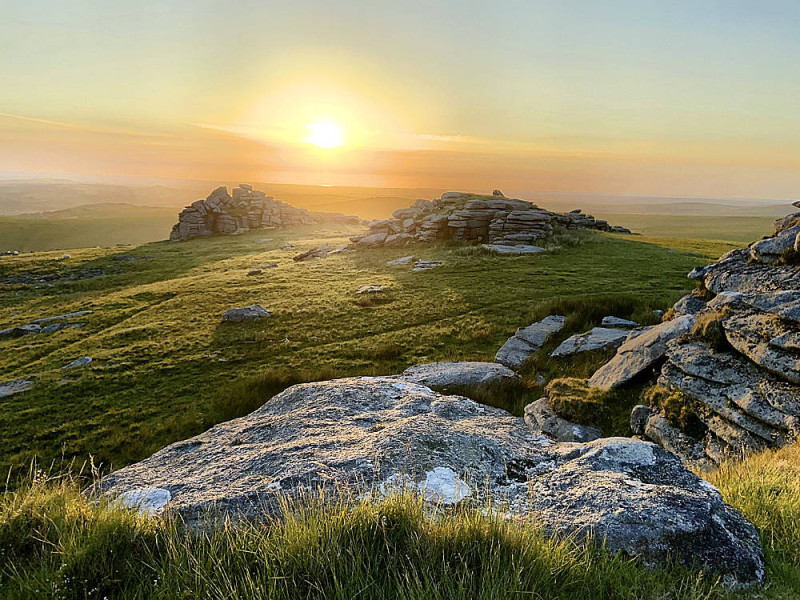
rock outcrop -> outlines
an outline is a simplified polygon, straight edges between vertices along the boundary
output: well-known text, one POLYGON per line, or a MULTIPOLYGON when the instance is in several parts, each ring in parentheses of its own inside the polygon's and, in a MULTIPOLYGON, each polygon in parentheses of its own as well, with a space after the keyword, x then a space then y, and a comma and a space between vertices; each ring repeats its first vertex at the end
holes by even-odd
POLYGON ((775 235, 724 255, 717 263, 694 269, 688 276, 698 282, 698 291, 677 302, 664 322, 621 346, 615 357, 588 380, 591 387, 618 388, 652 366, 657 367, 657 383, 668 400, 652 409, 645 419, 641 410, 631 418, 636 432, 679 454, 688 465, 706 469, 729 457, 735 457, 796 442, 800 434, 800 273, 797 244, 799 213, 777 221, 775 235))
POLYGON ((110 474, 99 484, 107 495, 150 514, 173 510, 195 526, 221 514, 243 519, 281 514, 281 494, 295 497, 324 490, 327 498, 353 499, 400 489, 421 495, 425 500, 445 504, 468 503, 483 509, 488 501, 502 514, 532 519, 546 532, 580 538, 590 534, 610 552, 625 552, 651 565, 671 558, 724 574, 729 581, 743 583, 763 580, 764 561, 757 531, 739 512, 725 504, 719 492, 682 466, 678 458, 653 443, 626 438, 606 438, 587 443, 556 443, 527 427, 522 419, 459 396, 441 395, 424 386, 392 378, 353 378, 292 386, 246 417, 223 423, 194 438, 167 447, 145 460, 110 474))
POLYGON ((519 369, 528 358, 545 344, 549 337, 562 329, 566 322, 566 317, 559 315, 550 315, 541 320, 523 328, 518 329, 513 336, 509 338, 496 354, 495 361, 513 369, 519 369))
POLYGON ((334 222, 348 223, 356 225, 361 224, 360 218, 332 213, 313 213, 276 200, 263 192, 255 190, 249 184, 241 184, 229 194, 226 186, 217 187, 206 199, 198 200, 187 207, 179 214, 178 222, 174 225, 170 236, 170 240, 183 240, 220 234, 234 234, 256 229, 265 229, 295 225, 334 222))
POLYGON ((597 219, 578 210, 563 214, 551 212, 527 201, 507 198, 501 195, 482 195, 457 192, 446 192, 438 200, 418 200, 411 207, 394 211, 393 218, 374 222, 366 233, 351 239, 359 246, 400 246, 413 242, 429 242, 448 239, 473 241, 487 244, 487 249, 504 254, 536 253, 544 250, 533 243, 549 236, 556 227, 571 229, 585 228, 622 233, 631 233, 628 229, 609 225, 606 221, 597 219))

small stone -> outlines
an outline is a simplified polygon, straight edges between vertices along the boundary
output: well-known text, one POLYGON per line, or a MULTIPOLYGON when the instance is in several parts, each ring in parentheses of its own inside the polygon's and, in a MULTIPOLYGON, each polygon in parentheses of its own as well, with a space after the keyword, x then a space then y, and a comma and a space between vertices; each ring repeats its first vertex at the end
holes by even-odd
POLYGON ((73 361, 66 365, 61 368, 64 369, 70 369, 82 367, 87 366, 92 363, 93 359, 88 356, 78 359, 73 361))
POLYGON ((405 256, 392 260, 391 260, 386 263, 388 267, 397 266, 405 266, 413 263, 417 258, 413 256, 405 256))
POLYGON ((613 316, 605 316, 601 321, 601 326, 606 327, 629 328, 638 327, 638 323, 634 321, 613 316))
POLYGON ((439 261, 434 261, 418 260, 414 265, 412 271, 417 272, 424 271, 443 266, 443 263, 439 261))
POLYGON ((223 315, 222 320, 224 322, 238 322, 259 320, 271 316, 271 313, 266 310, 262 305, 251 305, 245 307, 228 309, 223 315))
POLYGON ((8 397, 29 390, 34 386, 34 382, 30 380, 21 379, 0 383, 0 398, 8 397))
POLYGON ((264 272, 262 270, 257 268, 258 269, 252 269, 246 274, 249 276, 255 276, 260 275, 264 272))
POLYGON ((372 284, 374 285, 366 285, 361 287, 357 290, 356 294, 373 294, 380 293, 384 291, 383 285, 372 284))

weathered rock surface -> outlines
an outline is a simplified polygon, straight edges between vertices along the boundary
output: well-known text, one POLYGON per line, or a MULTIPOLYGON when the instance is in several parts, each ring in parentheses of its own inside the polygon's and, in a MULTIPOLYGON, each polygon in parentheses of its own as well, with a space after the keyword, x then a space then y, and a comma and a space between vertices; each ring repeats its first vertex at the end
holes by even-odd
POLYGON ((692 315, 683 315, 671 321, 664 322, 626 340, 620 347, 616 355, 589 379, 589 386, 609 389, 616 388, 626 383, 653 365, 665 355, 669 341, 689 331, 696 320, 692 315))
POLYGON ((507 380, 517 380, 518 376, 514 371, 498 363, 478 362, 440 362, 414 366, 407 369, 399 376, 404 380, 421 385, 435 388, 441 391, 453 388, 458 389, 469 387, 500 383, 507 380))
POLYGON ((232 308, 225 311, 222 318, 222 322, 238 322, 259 320, 271 316, 271 315, 262 305, 251 305, 246 307, 236 308, 232 308))
POLYGON ((626 328, 628 329, 640 326, 637 322, 630 320, 621 318, 614 316, 605 316, 601 321, 601 327, 607 327, 626 328))
POLYGON ((713 264, 694 269, 688 276, 699 283, 698 290, 680 300, 670 312, 673 318, 654 329, 674 328, 679 333, 657 341, 648 333, 624 344, 614 358, 591 377, 590 384, 610 387, 626 380, 622 373, 631 353, 629 346, 638 346, 638 355, 657 355, 665 357, 657 383, 671 392, 670 402, 677 403, 682 417, 677 421, 655 406, 646 423, 644 435, 676 453, 690 466, 705 468, 726 459, 796 442, 800 433, 800 268, 795 264, 796 240, 800 231, 800 212, 776 222, 776 234, 742 249, 732 250, 713 264), (686 324, 695 322, 698 326, 692 333, 686 324))
POLYGON ((589 331, 581 334, 576 334, 566 339, 555 349, 551 355, 553 357, 559 357, 572 355, 583 352, 604 350, 619 347, 629 335, 629 331, 616 328, 595 327, 589 331))
POLYGON ((551 212, 526 201, 507 198, 501 195, 482 195, 448 191, 435 201, 419 200, 411 207, 395 211, 392 218, 372 222, 367 233, 351 238, 358 246, 399 246, 417 242, 428 242, 447 239, 475 241, 486 244, 487 249, 503 254, 532 254, 544 251, 533 242, 549 237, 555 227, 570 229, 587 228, 620 233, 631 233, 626 228, 609 226, 607 222, 585 214, 578 210, 563 214, 551 212))
POLYGON ((170 235, 170 240, 185 240, 219 234, 229 234, 240 233, 255 229, 265 229, 303 224, 342 222, 357 225, 362 223, 361 219, 340 214, 326 213, 312 213, 304 209, 296 208, 270 197, 246 184, 242 184, 230 194, 225 186, 217 187, 206 199, 196 201, 182 211, 170 235))
POLYGON ((420 493, 428 500, 449 503, 471 502, 480 508, 489 499, 504 512, 533 520, 547 532, 580 537, 590 534, 612 552, 625 551, 651 565, 672 556, 687 564, 694 561, 739 583, 763 580, 764 563, 757 530, 735 510, 724 503, 719 492, 683 467, 674 455, 651 443, 625 438, 607 438, 584 444, 556 443, 530 430, 520 418, 458 396, 442 396, 426 387, 389 378, 359 378, 299 385, 286 390, 246 417, 221 424, 198 436, 169 446, 143 461, 110 474, 99 484, 108 496, 127 499, 128 505, 155 505, 154 511, 176 511, 190 523, 203 522, 221 512, 239 519, 280 513, 278 492, 291 496, 325 488, 327 497, 354 498, 380 490, 405 489, 420 493))
POLYGON ((595 428, 570 422, 558 416, 550 409, 548 398, 542 398, 527 405, 524 410, 524 419, 526 423, 532 430, 540 432, 557 441, 564 442, 589 442, 602 437, 602 432, 595 428))
POLYGON ((383 286, 378 284, 373 284, 369 285, 361 286, 355 293, 359 295, 368 294, 375 294, 382 293, 384 290, 383 286))
POLYGON ((8 381, 0 384, 0 398, 8 397, 32 389, 34 385, 34 381, 21 379, 19 380, 8 381))
POLYGON ((549 337, 562 329, 566 321, 566 317, 558 315, 551 315, 527 327, 518 329, 514 335, 498 350, 495 361, 513 369, 519 368, 531 355, 539 350, 546 342, 549 337))
POLYGON ((412 271, 416 272, 425 271, 443 266, 443 263, 439 261, 423 260, 417 260, 414 264, 412 271))
POLYGON ((62 369, 72 369, 87 366, 93 362, 93 358, 86 356, 75 360, 62 367, 62 369))
POLYGON ((404 266, 412 264, 416 261, 416 257, 412 256, 406 256, 391 260, 387 262, 387 266, 391 267, 396 266, 404 266))
POLYGON ((484 244, 483 248, 498 254, 509 255, 537 254, 545 251, 545 248, 538 246, 522 244, 520 245, 494 244, 484 244))

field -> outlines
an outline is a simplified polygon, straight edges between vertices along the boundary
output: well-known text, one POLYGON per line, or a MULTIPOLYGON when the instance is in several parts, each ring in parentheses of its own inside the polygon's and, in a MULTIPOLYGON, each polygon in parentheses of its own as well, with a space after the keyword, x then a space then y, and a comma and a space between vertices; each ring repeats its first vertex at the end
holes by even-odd
POLYGON ((97 204, 50 212, 11 216, 0 216, 0 252, 16 250, 20 252, 41 251, 98 246, 110 247, 119 244, 140 244, 167 238, 172 226, 176 220, 177 210, 169 208, 141 207, 125 204, 97 204))
POLYGON ((0 324, 20 325, 36 318, 92 309, 82 328, 0 341, 0 379, 37 378, 35 389, 0 401, 0 465, 22 467, 36 457, 47 463, 59 457, 84 459, 91 453, 108 469, 141 459, 168 443, 196 434, 217 421, 250 412, 283 382, 351 374, 396 373, 410 365, 444 359, 489 359, 513 331, 549 311, 575 311, 571 331, 587 326, 610 310, 642 320, 653 319, 652 308, 666 309, 691 286, 684 274, 734 246, 730 243, 676 240, 650 243, 645 238, 592 234, 564 236, 564 248, 537 257, 501 258, 468 246, 441 245, 414 249, 420 257, 442 260, 446 265, 429 273, 387 268, 385 262, 408 253, 409 249, 352 251, 311 262, 293 263, 292 255, 321 243, 346 243, 349 230, 301 228, 268 233, 274 239, 264 242, 265 232, 179 243, 162 242, 127 248, 75 250, 69 260, 57 261, 59 252, 0 257, 0 278, 27 273, 29 277, 105 272, 104 276, 29 284, 5 284, 0 301, 0 324), (257 324, 221 324, 220 317, 228 307, 262 303, 274 316, 257 324), (388 290, 377 300, 365 300, 354 293, 365 284, 383 284, 388 290), (87 368, 66 371, 60 367, 85 355, 95 359, 87 368), (257 277, 246 276, 249 269, 276 263, 257 277), (231 388, 247 400, 231 398, 231 388), (289 240, 297 247, 281 249, 289 240))
MULTIPOLYGON (((103 471, 136 461, 169 443, 197 434, 215 423, 246 414, 292 383, 342 375, 396 373, 410 365, 444 359, 489 360, 512 331, 550 313, 567 314, 569 323, 558 339, 597 323, 606 313, 655 323, 654 309, 666 309, 692 286, 684 274, 740 244, 729 242, 559 231, 544 254, 531 257, 498 257, 475 247, 449 243, 403 249, 354 250, 309 262, 293 262, 292 256, 321 243, 344 244, 352 231, 344 226, 306 227, 176 243, 158 242, 136 246, 71 250, 68 260, 59 251, 0 257, 0 325, 18 325, 42 317, 89 309, 93 313, 70 320, 84 327, 0 341, 0 380, 34 378, 33 390, 0 400, 0 467, 9 473, 6 493, 0 496, 0 598, 505 598, 509 597, 698 599, 752 597, 727 590, 713 577, 672 565, 649 569, 621 556, 611 557, 585 540, 550 540, 530 524, 520 526, 464 508, 431 519, 417 500, 401 497, 350 507, 314 503, 293 505, 285 522, 266 525, 229 525, 200 536, 188 536, 170 519, 147 520, 81 494, 90 458, 103 471), (262 303, 273 316, 256 324, 222 324, 219 317, 228 307, 262 303), (444 267, 423 273, 385 266, 387 261, 413 252, 420 258, 442 260, 444 267), (388 290, 374 299, 354 293, 366 284, 381 284, 388 290), (88 367, 66 370, 62 366, 85 355, 94 359, 88 367), (247 276, 252 268, 262 268, 262 275, 247 276)), ((709 479, 761 529, 768 560, 768 586, 757 593, 763 598, 791 598, 800 583, 800 502, 798 446, 724 467, 709 479)), ((524 369, 524 393, 478 398, 520 414, 524 404, 542 395, 535 377, 588 376, 608 355, 553 360, 546 355, 559 340, 552 340, 524 369)), ((614 432, 623 433, 634 396, 623 398, 614 432)))

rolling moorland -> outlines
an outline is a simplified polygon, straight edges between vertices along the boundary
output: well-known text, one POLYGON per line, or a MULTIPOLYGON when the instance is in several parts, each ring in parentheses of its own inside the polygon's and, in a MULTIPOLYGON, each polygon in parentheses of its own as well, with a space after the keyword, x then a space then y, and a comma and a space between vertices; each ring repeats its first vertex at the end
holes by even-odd
MULTIPOLYGON (((547 597, 694 598, 746 596, 752 592, 728 590, 711 576, 672 565, 649 570, 621 556, 612 558, 585 540, 551 540, 536 530, 467 511, 454 511, 432 521, 414 498, 395 497, 351 510, 343 506, 318 504, 294 507, 292 519, 269 527, 234 525, 197 539, 186 538, 177 522, 147 519, 112 506, 91 504, 81 493, 91 466, 104 472, 141 460, 167 444, 195 435, 216 423, 246 414, 292 383, 343 376, 398 373, 410 365, 448 359, 489 361, 513 330, 554 312, 568 316, 567 326, 523 367, 525 390, 478 398, 521 415, 524 405, 542 395, 537 375, 586 377, 610 356, 606 354, 555 359, 548 355, 559 341, 610 314, 648 324, 693 286, 685 273, 740 245, 741 231, 723 240, 672 238, 656 221, 650 235, 631 237, 588 232, 557 232, 544 255, 502 258, 471 246, 444 242, 408 250, 383 248, 348 252, 309 262, 293 262, 292 257, 321 243, 343 245, 355 229, 343 226, 310 226, 177 243, 160 242, 120 247, 34 253, 0 257, 0 323, 16 325, 47 316, 91 310, 71 320, 82 327, 1 341, 0 380, 34 379, 31 391, 0 400, 0 465, 9 471, 8 491, 0 504, 0 597, 336 597, 506 597, 517 594, 547 597), (244 325, 219 322, 226 308, 259 302, 273 313, 269 319, 244 325), (411 253, 445 264, 430 273, 388 267, 386 261, 411 253), (362 285, 381 284, 387 291, 378 298, 355 294, 362 285), (63 370, 64 365, 87 355, 94 359, 86 368, 63 370)), ((790 597, 800 584, 800 488, 796 446, 729 465, 706 477, 761 530, 768 561, 768 586, 756 592, 763 597, 790 597)), ((628 436, 626 418, 639 397, 620 395, 614 433, 628 436)), ((666 223, 675 216, 654 215, 666 223)))
MULTIPOLYGON (((167 180, 168 181, 108 184, 61 181, 0 181, 0 251, 40 251, 121 244, 139 244, 162 240, 174 221, 175 215, 182 207, 207 194, 211 182, 167 180)), ((550 209, 565 212, 577 207, 601 217, 613 217, 615 223, 649 236, 653 236, 749 242, 769 233, 774 218, 786 215, 788 203, 768 200, 735 200, 540 193, 520 191, 511 195, 530 200, 550 209)), ((258 188, 291 205, 313 211, 336 212, 356 215, 365 219, 387 219, 394 210, 408 206, 414 199, 436 197, 444 190, 424 189, 395 189, 307 186, 283 184, 255 184, 258 188)))

